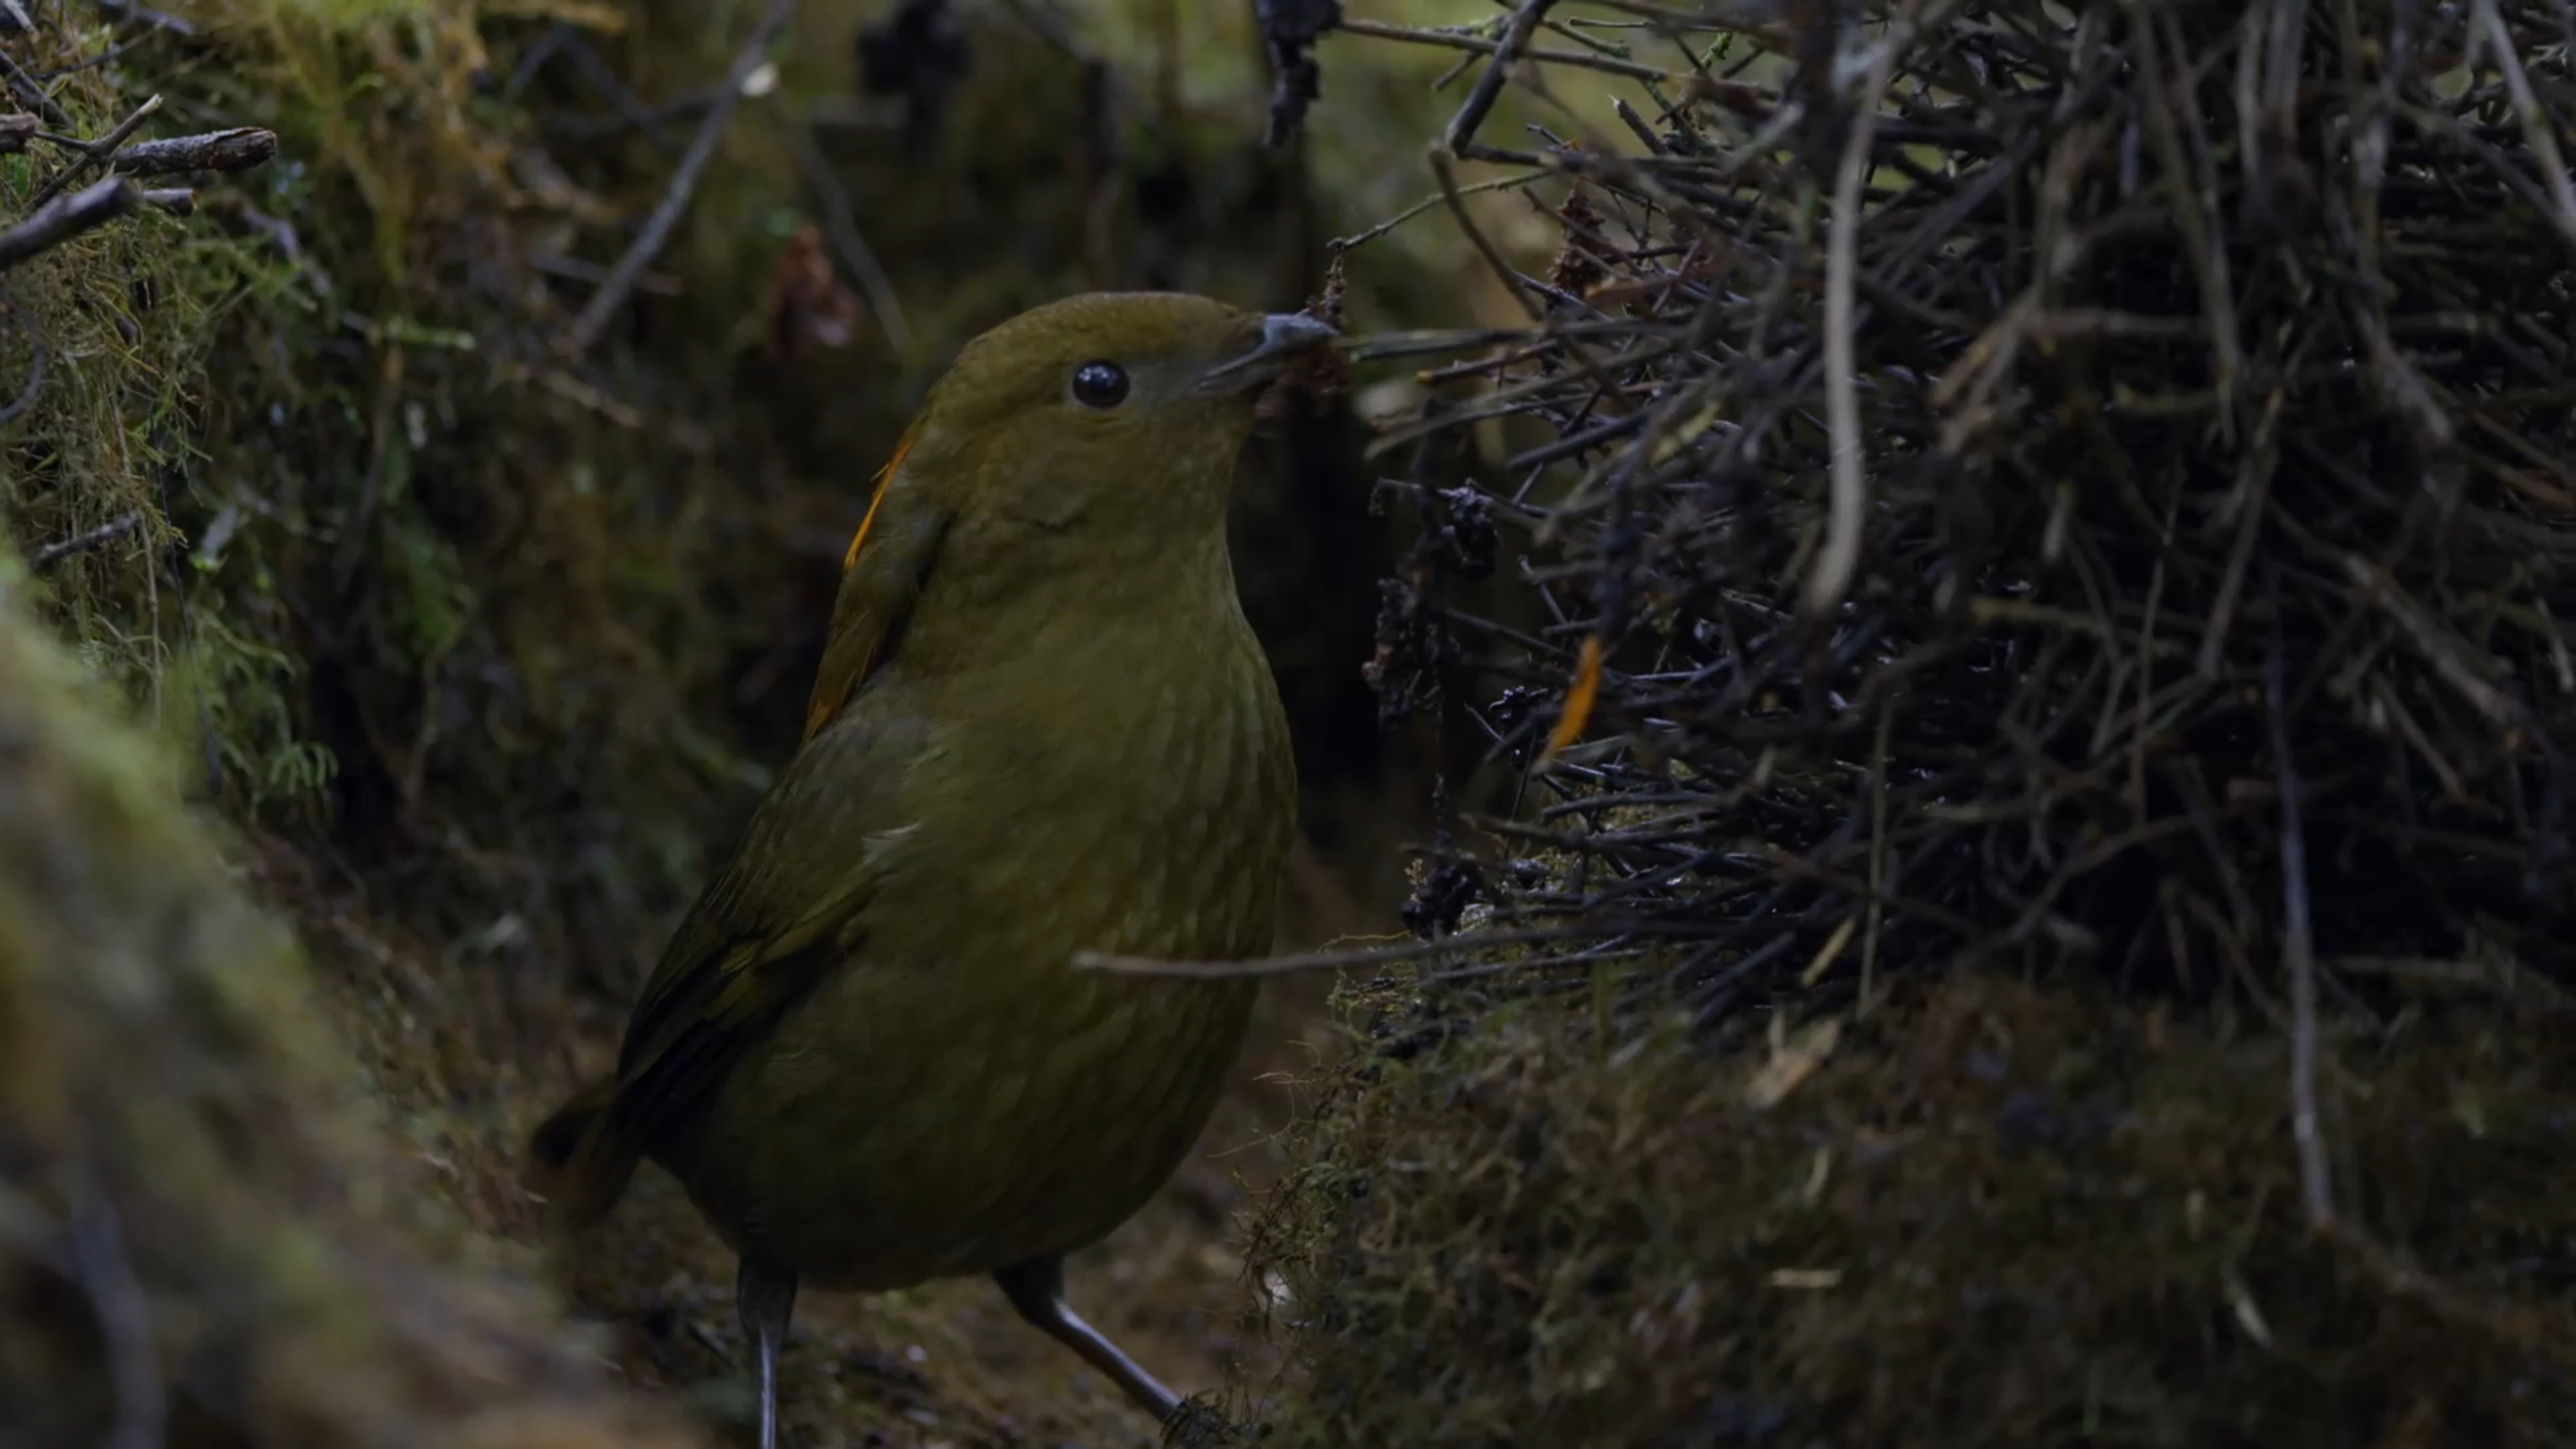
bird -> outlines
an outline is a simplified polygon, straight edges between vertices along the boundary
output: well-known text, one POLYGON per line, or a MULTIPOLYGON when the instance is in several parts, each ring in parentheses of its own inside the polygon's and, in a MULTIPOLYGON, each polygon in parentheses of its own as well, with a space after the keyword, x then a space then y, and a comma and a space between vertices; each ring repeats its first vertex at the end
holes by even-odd
POLYGON ((944 1278, 990 1276, 1013 1308, 1166 1423, 1182 1400, 1065 1303, 1063 1261, 1126 1221, 1172 1176, 1209 1119, 1246 1034, 1257 983, 1249 978, 1083 971, 1075 953, 1241 961, 1269 950, 1298 793, 1286 711, 1237 592, 1225 525, 1232 479, 1267 387, 1330 344, 1336 329, 1304 313, 1259 314, 1191 293, 1078 294, 1024 312, 967 342, 932 388, 882 470, 847 552, 800 743, 673 934, 629 1016, 614 1071, 575 1092, 531 1134, 529 1183, 559 1226, 575 1230, 605 1219, 644 1160, 668 1170, 737 1259, 737 1317, 753 1353, 761 1449, 778 1444, 778 1362, 800 1288, 877 1293, 944 1278))

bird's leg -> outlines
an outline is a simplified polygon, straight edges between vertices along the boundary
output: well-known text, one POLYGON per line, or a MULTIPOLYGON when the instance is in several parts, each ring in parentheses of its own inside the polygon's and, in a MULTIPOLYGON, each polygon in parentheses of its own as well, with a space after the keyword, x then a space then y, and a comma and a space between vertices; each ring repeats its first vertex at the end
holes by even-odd
POLYGON ((1158 1422, 1169 1422, 1180 1404, 1179 1398, 1098 1331, 1070 1310, 1063 1300, 1063 1259, 1052 1255, 1013 1265, 996 1273, 993 1278, 1022 1318, 1069 1348, 1153 1414, 1158 1422))
POLYGON ((794 1273, 745 1257, 739 1261, 737 1280, 737 1309, 740 1326, 754 1345, 756 1382, 759 1402, 759 1449, 777 1449, 777 1362, 790 1325, 798 1283, 794 1273))

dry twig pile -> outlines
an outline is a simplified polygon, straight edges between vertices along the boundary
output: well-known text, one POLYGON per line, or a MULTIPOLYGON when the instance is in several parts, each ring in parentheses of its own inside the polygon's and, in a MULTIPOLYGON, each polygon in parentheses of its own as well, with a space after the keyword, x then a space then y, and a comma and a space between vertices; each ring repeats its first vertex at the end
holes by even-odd
POLYGON ((1838 22, 1826 3, 1740 24, 1708 5, 1527 3, 1475 34, 1368 30, 1486 57, 1433 165, 1448 203, 1532 323, 1433 380, 1409 478, 1386 485, 1422 524, 1371 666, 1391 711, 1461 707, 1533 781, 1497 852, 1448 854, 1425 873, 1416 925, 1488 948, 1498 957, 1371 1000, 1387 1056, 1342 1083, 1310 1142, 1311 1168, 1268 1225, 1299 1316, 1309 1419, 1376 1442, 1479 1443, 1536 1422, 1592 1442, 2003 1443, 2083 1432, 2143 1442, 2443 1442, 2477 1433, 2558 1444, 2576 1425, 2565 1325, 2566 1081, 2542 1063, 2576 973, 2564 926, 2576 480, 2576 89, 2565 4, 1921 0, 1838 22), (1884 1050, 1851 1064, 1810 1033, 1743 1094, 1710 1094, 1709 1044, 1758 1039, 1775 1005, 1884 1050), (1545 194, 1565 240, 1544 278, 1517 271, 1460 196, 1480 182, 1545 194), (1494 527, 1525 533, 1537 628, 1471 615, 1455 585, 1494 567, 1494 527), (2059 980, 2093 1007, 1957 1001, 1980 963, 2059 980), (2223 1265, 2160 1235, 2184 1202, 2240 1218, 2223 1265), (1456 487, 1458 435, 1488 417, 1511 429, 1515 456, 1456 487), (2443 1223, 2434 1162, 2493 1186, 2487 1220, 2443 1223), (1589 132, 1559 100, 1619 76, 1618 135, 1589 132), (1554 986, 1591 988, 1585 1024, 1497 1006, 1554 986), (2474 1047, 2418 1031, 2440 1001, 2472 1011, 2474 1047), (2017 1166, 2033 1101, 2055 1115, 2043 1169, 2017 1166), (2477 1077, 2484 1117, 2444 1114, 2477 1077), (2165 1002, 2099 1011, 2105 988, 2165 1002), (2473 1341, 2504 1380, 2453 1361, 2473 1341), (1602 1021, 1633 1067, 1603 1066, 1602 1021))
POLYGON ((2332 15, 2284 4, 2086 6, 2065 24, 2040 3, 1909 6, 1885 32, 1774 36, 1805 58, 1783 101, 1709 71, 1657 95, 1673 112, 1617 150, 1542 137, 1518 150, 1453 135, 1459 155, 1569 173, 1565 249, 1550 280, 1513 277, 1540 320, 1481 367, 1483 394, 1418 426, 1433 437, 1463 415, 1500 413, 1546 426, 1494 487, 1425 500, 1436 516, 1467 506, 1532 527, 1556 628, 1515 638, 1422 601, 1401 629, 1449 630, 1537 687, 1578 678, 1576 722, 1554 687, 1507 691, 1487 711, 1498 751, 1524 761, 1563 734, 1545 840, 1586 860, 1580 884, 1507 890, 1502 916, 1527 923, 1577 914, 1609 934, 1681 944, 1681 971, 1712 1016, 1792 977, 1849 920, 1875 973, 1968 956, 2026 962, 2069 954, 2206 988, 2214 968, 2269 996, 2276 957, 2311 950, 2339 974, 2438 971, 2539 992, 2576 962, 2541 926, 2565 900, 2562 732, 2576 683, 2562 623, 2576 541, 2576 203, 2560 138, 2576 142, 2562 23, 2551 7, 2356 5, 2332 15), (1570 494, 1541 502, 1549 463, 1585 464, 1570 494))

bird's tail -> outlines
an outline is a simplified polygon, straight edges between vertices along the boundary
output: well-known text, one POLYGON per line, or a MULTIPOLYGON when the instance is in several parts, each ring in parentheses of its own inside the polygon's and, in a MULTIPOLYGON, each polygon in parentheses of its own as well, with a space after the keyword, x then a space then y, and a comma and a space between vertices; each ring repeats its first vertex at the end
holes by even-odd
POLYGON ((640 1154, 609 1128, 608 1111, 616 1096, 616 1081, 608 1078, 581 1089, 538 1126, 530 1136, 525 1186, 547 1202, 550 1217, 561 1226, 582 1228, 605 1217, 625 1191, 640 1161, 640 1154))

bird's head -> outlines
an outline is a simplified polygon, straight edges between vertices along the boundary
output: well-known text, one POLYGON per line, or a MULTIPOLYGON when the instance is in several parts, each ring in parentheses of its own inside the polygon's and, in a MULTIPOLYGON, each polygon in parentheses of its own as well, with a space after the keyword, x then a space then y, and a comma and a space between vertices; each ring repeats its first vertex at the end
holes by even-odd
POLYGON ((1267 385, 1335 334, 1327 324, 1300 315, 1257 315, 1189 294, 1126 293, 1082 295, 1033 309, 970 341, 935 386, 884 470, 848 554, 808 718, 809 738, 889 659, 908 653, 917 668, 942 668, 1068 637, 1104 637, 1098 627, 1111 613, 1181 622, 1237 608, 1226 550, 1226 506, 1235 467, 1267 385))
POLYGON ((951 542, 977 552, 1007 548, 1042 571, 1044 556, 1063 552, 1100 561, 1131 561, 1141 553, 1221 540, 1229 487, 1261 394, 1296 360, 1333 337, 1333 328, 1308 316, 1253 314, 1206 298, 1177 293, 1105 293, 1076 296, 1030 310, 979 336, 962 349, 921 410, 890 474, 888 505, 935 509, 961 531, 951 542))

